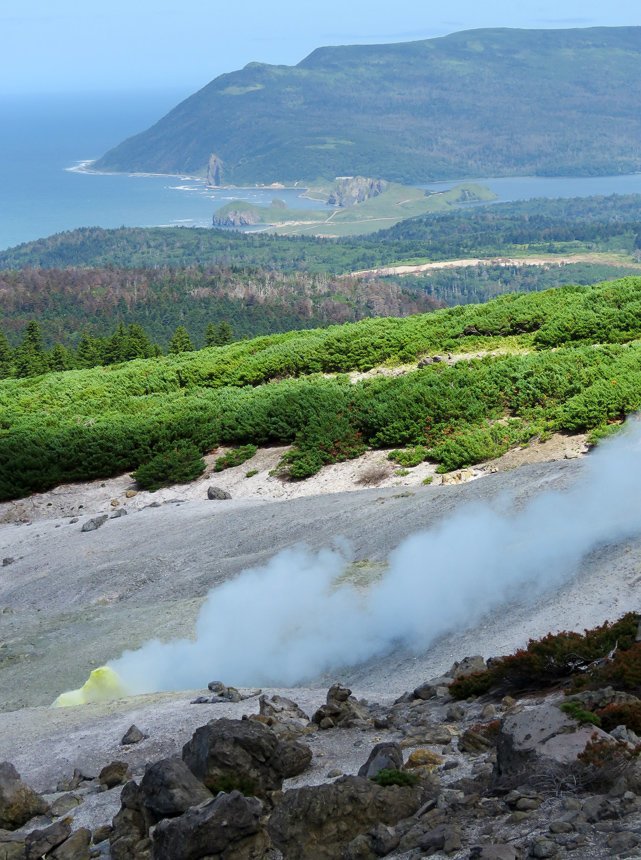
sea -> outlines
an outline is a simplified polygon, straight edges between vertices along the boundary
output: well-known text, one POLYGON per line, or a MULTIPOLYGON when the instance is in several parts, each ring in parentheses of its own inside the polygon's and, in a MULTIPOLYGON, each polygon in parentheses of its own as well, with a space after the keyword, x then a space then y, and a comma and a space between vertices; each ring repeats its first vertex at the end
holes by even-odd
MULTIPOLYGON (((301 189, 208 189, 203 182, 192 177, 139 174, 99 174, 87 172, 85 166, 124 139, 148 128, 186 96, 185 92, 166 91, 149 93, 112 93, 34 96, 0 96, 0 250, 59 232, 85 226, 210 226, 214 211, 234 199, 248 200, 259 205, 269 205, 276 196, 294 208, 319 208, 319 203, 303 197, 301 189)), ((630 176, 576 178, 481 178, 474 180, 492 189, 500 202, 542 197, 569 197, 619 193, 641 193, 641 173, 630 176)), ((446 189, 456 182, 433 182, 421 187, 446 189)))

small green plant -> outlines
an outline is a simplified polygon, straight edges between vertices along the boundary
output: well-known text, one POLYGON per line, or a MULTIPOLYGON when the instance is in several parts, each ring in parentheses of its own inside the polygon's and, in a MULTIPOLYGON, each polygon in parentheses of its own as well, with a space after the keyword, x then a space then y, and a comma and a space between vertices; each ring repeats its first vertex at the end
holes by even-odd
POLYGON ((133 477, 141 488, 153 492, 165 486, 190 482, 201 475, 205 469, 205 464, 200 452, 196 446, 188 442, 177 442, 175 445, 159 452, 148 462, 138 467, 133 473, 133 477))
POLYGON ((410 468, 417 466, 427 458, 428 454, 428 450, 423 446, 417 446, 415 447, 391 451, 388 455, 388 459, 399 464, 401 467, 410 468))
POLYGON ((246 478, 250 478, 258 474, 260 470, 256 469, 253 469, 246 472, 245 476, 246 478))
POLYGON ((256 786, 254 781, 248 778, 235 774, 226 773, 218 776, 205 782, 206 785, 215 797, 219 792, 230 793, 235 790, 239 791, 246 796, 254 796, 256 792, 256 786))
POLYGON ((380 786, 384 787, 393 786, 412 786, 416 785, 419 779, 417 775, 404 771, 392 769, 383 769, 371 779, 380 786))
POLYGON ((229 468, 238 466, 250 459, 257 453, 257 446, 249 444, 231 450, 226 454, 218 458, 214 466, 214 471, 219 472, 229 468))
POLYGON ((394 475, 397 477, 404 477, 410 474, 409 470, 405 468, 403 468, 395 470, 394 475))
POLYGON ((429 476, 425 478, 424 478, 422 482, 423 485, 428 486, 433 483, 433 476, 429 476))
POLYGON ((571 700, 561 704, 560 709, 567 715, 581 724, 590 724, 601 728, 601 720, 598 715, 585 709, 579 701, 571 700))

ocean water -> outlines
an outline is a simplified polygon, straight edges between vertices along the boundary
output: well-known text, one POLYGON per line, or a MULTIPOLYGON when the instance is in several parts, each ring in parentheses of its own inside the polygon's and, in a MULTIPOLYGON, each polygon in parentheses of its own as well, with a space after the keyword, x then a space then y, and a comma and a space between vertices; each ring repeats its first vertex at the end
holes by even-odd
MULTIPOLYGON (((233 199, 244 199, 266 206, 276 197, 297 208, 320 208, 318 203, 307 199, 296 189, 242 189, 211 191, 203 183, 187 177, 116 174, 98 175, 75 170, 81 163, 95 159, 120 141, 148 127, 187 95, 185 92, 165 92, 0 98, 0 249, 81 226, 210 226, 213 212, 233 199)), ((493 189, 501 202, 536 197, 567 197, 619 193, 641 193, 641 174, 632 176, 573 178, 495 178, 475 180, 493 189)), ((425 187, 437 189, 451 187, 455 182, 431 183, 425 187)))
POLYGON ((214 211, 233 199, 246 199, 266 206, 276 197, 298 208, 319 208, 318 203, 302 198, 297 190, 252 189, 211 191, 201 182, 182 177, 83 173, 73 169, 83 162, 95 159, 120 141, 148 127, 181 100, 188 93, 152 93, 0 98, 0 249, 81 226, 99 226, 103 227, 176 225, 209 226, 214 211))

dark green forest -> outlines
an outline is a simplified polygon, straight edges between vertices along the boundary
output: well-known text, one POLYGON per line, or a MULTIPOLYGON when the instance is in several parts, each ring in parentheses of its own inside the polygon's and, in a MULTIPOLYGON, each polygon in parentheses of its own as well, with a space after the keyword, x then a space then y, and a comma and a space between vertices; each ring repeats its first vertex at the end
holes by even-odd
POLYGON ((240 266, 288 271, 337 274, 415 260, 438 260, 534 253, 563 254, 582 251, 623 251, 632 255, 641 249, 641 195, 613 195, 609 196, 550 200, 544 199, 482 206, 420 216, 366 237, 327 239, 241 233, 227 230, 195 228, 85 228, 61 233, 0 252, 0 269, 116 266, 123 268, 240 266))

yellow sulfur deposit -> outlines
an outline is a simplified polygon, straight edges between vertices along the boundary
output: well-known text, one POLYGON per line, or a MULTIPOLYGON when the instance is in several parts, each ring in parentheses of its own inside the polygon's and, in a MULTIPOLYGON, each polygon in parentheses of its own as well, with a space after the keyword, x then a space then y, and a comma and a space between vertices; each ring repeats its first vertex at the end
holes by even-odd
POLYGON ((98 702, 109 701, 127 696, 128 692, 117 673, 107 665, 93 670, 85 683, 81 688, 63 693, 53 702, 53 707, 69 707, 98 702))

